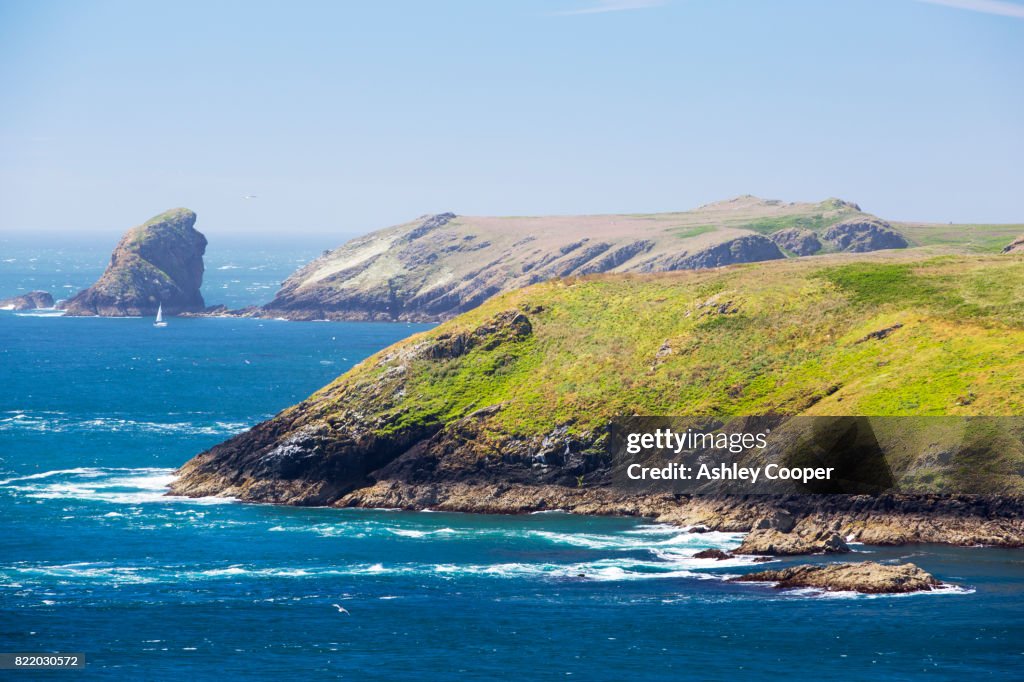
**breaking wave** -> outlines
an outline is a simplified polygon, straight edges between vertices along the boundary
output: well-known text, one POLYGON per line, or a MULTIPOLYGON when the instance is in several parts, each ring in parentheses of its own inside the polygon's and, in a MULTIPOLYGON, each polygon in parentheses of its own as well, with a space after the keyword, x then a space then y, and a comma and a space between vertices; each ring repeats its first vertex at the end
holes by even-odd
POLYGON ((7 431, 50 432, 54 433, 88 431, 97 432, 129 432, 192 435, 211 435, 226 436, 235 435, 252 425, 244 422, 216 421, 201 423, 187 421, 179 422, 165 422, 145 421, 113 417, 73 417, 57 411, 46 412, 10 411, 0 418, 0 432, 7 431))

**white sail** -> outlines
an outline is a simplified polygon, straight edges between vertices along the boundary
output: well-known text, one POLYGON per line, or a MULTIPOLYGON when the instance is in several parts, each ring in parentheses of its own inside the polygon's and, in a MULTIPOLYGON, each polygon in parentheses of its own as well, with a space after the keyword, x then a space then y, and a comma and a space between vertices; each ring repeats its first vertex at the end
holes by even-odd
POLYGON ((159 304, 154 325, 156 327, 163 327, 167 326, 167 323, 163 321, 162 310, 162 304, 159 304))

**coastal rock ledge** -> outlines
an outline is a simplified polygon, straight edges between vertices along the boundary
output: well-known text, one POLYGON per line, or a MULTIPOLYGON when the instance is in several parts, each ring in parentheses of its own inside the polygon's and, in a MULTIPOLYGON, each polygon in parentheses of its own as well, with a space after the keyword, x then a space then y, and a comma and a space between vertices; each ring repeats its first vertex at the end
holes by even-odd
POLYGON ((204 272, 203 256, 207 245, 206 237, 195 229, 196 214, 187 208, 176 208, 165 212, 126 232, 113 252, 107 269, 94 285, 78 293, 64 304, 65 314, 71 316, 97 316, 114 317, 154 315, 161 304, 165 314, 173 315, 185 312, 198 312, 206 309, 200 290, 204 272))
POLYGON ((912 563, 888 565, 867 561, 856 563, 838 563, 823 565, 800 565, 774 570, 768 570, 732 578, 731 582, 774 582, 777 589, 796 588, 817 588, 829 591, 854 591, 867 594, 898 594, 932 590, 943 585, 938 579, 912 563))
POLYGON ((0 301, 0 310, 12 310, 17 311, 50 308, 54 306, 54 300, 51 294, 45 291, 32 291, 28 293, 1 300, 0 301))

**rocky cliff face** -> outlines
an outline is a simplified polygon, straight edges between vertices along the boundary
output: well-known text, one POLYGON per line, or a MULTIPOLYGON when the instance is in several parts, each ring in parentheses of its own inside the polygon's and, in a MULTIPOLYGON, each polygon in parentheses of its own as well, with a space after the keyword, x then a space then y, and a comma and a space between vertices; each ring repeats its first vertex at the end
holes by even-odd
POLYGON ((889 223, 875 218, 866 217, 847 220, 832 226, 825 232, 824 237, 827 241, 832 242, 838 250, 858 253, 888 249, 898 249, 907 248, 909 244, 906 239, 896 232, 889 223))
POLYGON ((777 246, 798 256, 808 256, 820 252, 823 247, 816 233, 808 229, 796 228, 788 228, 773 233, 770 237, 777 246))
POLYGON ((33 291, 24 294, 1 300, 0 301, 0 309, 5 310, 16 310, 14 311, 50 308, 54 306, 54 300, 51 294, 45 291, 33 291))
POLYGON ((646 278, 625 276, 554 281, 495 297, 478 309, 378 353, 295 407, 193 458, 182 467, 171 491, 187 496, 226 495, 249 501, 306 505, 377 506, 489 512, 521 512, 558 508, 588 513, 640 514, 688 525, 702 524, 724 530, 763 529, 747 550, 811 547, 818 551, 842 549, 842 537, 851 535, 867 542, 928 541, 1024 545, 1024 483, 1018 473, 1024 457, 1024 436, 990 453, 952 451, 934 443, 901 455, 904 480, 921 483, 958 476, 962 457, 983 457, 1005 497, 915 495, 851 495, 719 497, 630 492, 615 484, 615 464, 606 446, 611 420, 621 414, 775 414, 884 414, 891 396, 916 397, 930 413, 1019 413, 1022 394, 1019 348, 1024 341, 1024 312, 1010 313, 998 292, 987 298, 978 283, 1002 278, 1011 287, 1024 278, 1012 261, 992 257, 964 261, 963 277, 949 277, 951 263, 920 262, 895 265, 906 277, 894 277, 891 261, 828 268, 802 259, 780 264, 769 273, 752 269, 681 272, 646 278), (923 346, 940 335, 944 343, 985 349, 983 365, 959 367, 958 378, 968 386, 985 376, 985 388, 963 407, 963 386, 927 383, 935 368, 923 346), (947 301, 971 295, 971 319, 959 321, 947 301), (892 328, 894 318, 905 321, 896 333, 868 337, 871 330, 892 328), (872 381, 879 366, 887 367, 887 382, 872 381), (764 382, 765 369, 787 381, 764 382), (865 300, 864 278, 878 300, 865 300))
POLYGON ((711 268, 785 258, 779 246, 799 256, 821 249, 816 233, 853 218, 861 227, 841 230, 836 236, 859 249, 888 248, 893 232, 867 234, 871 218, 852 203, 832 199, 815 204, 771 201, 745 196, 679 213, 639 215, 522 217, 478 217, 441 213, 363 236, 325 254, 289 277, 271 303, 248 314, 295 319, 442 320, 471 309, 497 293, 556 278, 606 273, 649 272, 711 268), (778 238, 763 236, 771 226, 809 225, 814 228, 784 229, 778 238))
POLYGON ((161 304, 166 315, 202 311, 205 306, 200 290, 204 271, 203 257, 207 243, 206 238, 194 228, 196 214, 188 209, 180 208, 165 212, 126 232, 113 252, 107 269, 96 283, 65 302, 64 308, 68 316, 153 316, 161 304))
POLYGON ((1020 253, 1024 252, 1024 235, 1022 235, 1002 249, 1002 253, 1020 253))

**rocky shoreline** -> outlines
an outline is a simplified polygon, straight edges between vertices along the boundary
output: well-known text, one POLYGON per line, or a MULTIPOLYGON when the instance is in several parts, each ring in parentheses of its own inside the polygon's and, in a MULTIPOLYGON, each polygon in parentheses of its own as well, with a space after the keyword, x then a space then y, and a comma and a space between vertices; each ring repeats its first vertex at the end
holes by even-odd
POLYGON ((557 510, 579 514, 637 516, 685 527, 717 531, 749 533, 739 553, 758 555, 794 555, 848 551, 847 542, 881 545, 928 543, 970 546, 1024 547, 1024 499, 1014 497, 918 495, 850 496, 839 495, 729 496, 632 495, 605 488, 571 488, 565 486, 470 482, 412 484, 397 480, 383 480, 330 499, 321 499, 322 487, 312 490, 299 481, 251 481, 239 486, 226 479, 195 475, 192 460, 183 467, 169 494, 189 496, 230 496, 245 501, 298 505, 443 511, 492 514, 518 514, 557 510))

